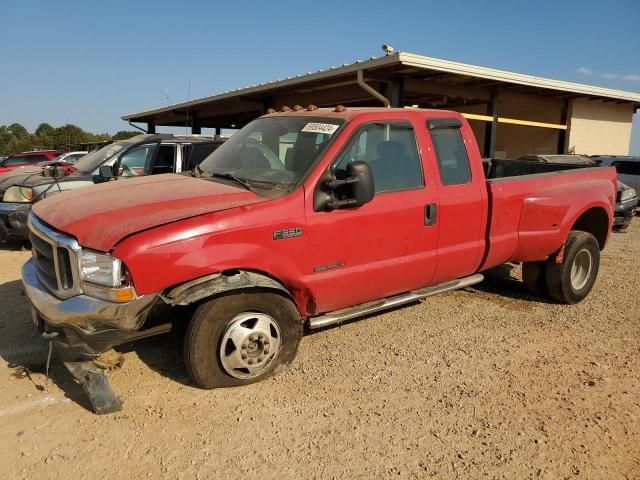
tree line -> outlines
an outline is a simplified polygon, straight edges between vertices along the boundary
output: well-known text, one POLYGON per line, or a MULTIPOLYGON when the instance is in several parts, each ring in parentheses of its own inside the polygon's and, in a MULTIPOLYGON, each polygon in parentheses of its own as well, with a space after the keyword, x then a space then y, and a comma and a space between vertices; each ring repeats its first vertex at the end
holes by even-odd
POLYGON ((135 131, 119 131, 115 135, 90 133, 75 125, 69 124, 58 127, 54 127, 47 123, 41 123, 32 134, 25 127, 18 123, 14 123, 10 125, 0 125, 0 155, 4 155, 33 150, 69 150, 77 148, 79 144, 125 139, 142 133, 135 131))

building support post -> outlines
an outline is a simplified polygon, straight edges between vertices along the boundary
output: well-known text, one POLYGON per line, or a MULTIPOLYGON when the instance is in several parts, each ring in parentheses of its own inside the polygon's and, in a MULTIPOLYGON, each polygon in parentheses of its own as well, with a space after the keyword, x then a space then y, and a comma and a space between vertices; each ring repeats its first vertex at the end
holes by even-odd
MULTIPOLYGON (((566 146, 567 138, 567 129, 558 130, 558 137, 557 154, 565 154, 567 149, 567 144, 566 146)), ((569 100, 567 99, 563 108, 561 111, 561 118, 560 124, 567 125, 568 116, 569 108, 569 100)))
POLYGON ((492 117, 492 121, 485 124, 485 131, 484 156, 486 158, 493 158, 495 151, 496 138, 498 123, 498 118, 499 114, 498 109, 498 91, 494 90, 492 93, 491 101, 488 105, 487 114, 492 117))
POLYGON ((155 134, 156 132, 156 127, 154 123, 150 122, 148 122, 147 125, 147 133, 151 134, 155 134))
POLYGON ((194 123, 191 128, 192 132, 192 134, 201 134, 201 126, 194 123))
POLYGON ((390 99, 391 107, 402 108, 404 105, 403 101, 404 91, 404 83, 403 78, 394 78, 391 85, 391 90, 390 99))
POLYGON ((215 130, 215 135, 219 136, 220 134, 221 136, 221 129, 220 127, 216 127, 215 130))

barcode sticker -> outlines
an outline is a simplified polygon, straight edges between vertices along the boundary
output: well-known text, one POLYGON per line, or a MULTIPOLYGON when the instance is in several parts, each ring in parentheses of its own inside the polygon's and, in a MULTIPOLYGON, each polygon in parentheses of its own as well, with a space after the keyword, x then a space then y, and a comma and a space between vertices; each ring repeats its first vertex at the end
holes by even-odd
POLYGON ((327 134, 332 135, 339 127, 339 125, 324 123, 320 123, 312 122, 307 124, 302 128, 301 132, 318 133, 327 134))

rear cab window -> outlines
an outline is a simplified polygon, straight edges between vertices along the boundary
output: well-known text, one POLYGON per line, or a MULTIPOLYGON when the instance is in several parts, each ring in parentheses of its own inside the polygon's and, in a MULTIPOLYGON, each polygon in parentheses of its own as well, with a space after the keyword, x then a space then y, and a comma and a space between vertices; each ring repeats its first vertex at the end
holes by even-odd
POLYGON ((427 127, 430 133, 433 144, 440 177, 442 185, 447 186, 467 184, 471 182, 472 177, 468 155, 460 129, 461 125, 460 121, 456 119, 435 119, 427 121, 427 127))
POLYGON ((183 145, 183 165, 182 170, 185 171, 193 170, 198 165, 222 144, 220 143, 195 143, 193 144, 183 145))

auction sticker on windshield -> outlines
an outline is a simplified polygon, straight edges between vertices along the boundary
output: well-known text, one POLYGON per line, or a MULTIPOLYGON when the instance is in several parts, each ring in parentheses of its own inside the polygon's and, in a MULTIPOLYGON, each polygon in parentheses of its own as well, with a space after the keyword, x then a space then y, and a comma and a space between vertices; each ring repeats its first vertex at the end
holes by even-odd
POLYGON ((305 125, 301 130, 301 132, 318 133, 327 134, 332 135, 340 126, 335 124, 322 123, 310 122, 305 125))

